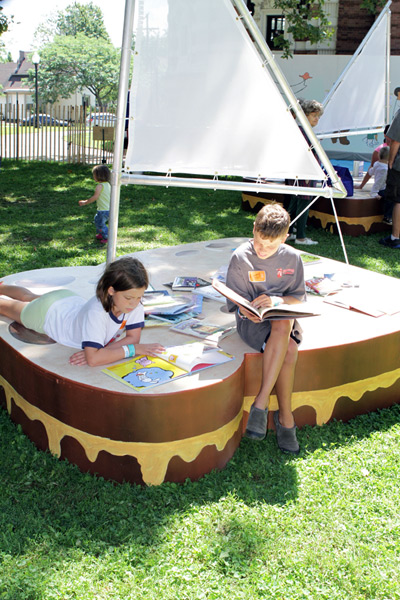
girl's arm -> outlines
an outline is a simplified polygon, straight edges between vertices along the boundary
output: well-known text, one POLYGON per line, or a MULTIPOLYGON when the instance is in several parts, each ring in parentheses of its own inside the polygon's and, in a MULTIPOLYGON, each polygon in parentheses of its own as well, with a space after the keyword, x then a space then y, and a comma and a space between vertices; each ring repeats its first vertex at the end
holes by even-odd
POLYGON ((100 366, 125 359, 125 350, 121 347, 133 344, 135 347, 135 355, 144 354, 148 354, 152 355, 155 352, 163 351, 164 347, 160 343, 140 344, 141 329, 128 330, 125 337, 114 342, 103 348, 99 348, 87 347, 83 350, 75 353, 70 357, 69 362, 73 365, 80 366, 84 365, 95 366, 100 366))
POLYGON ((95 191, 92 197, 86 200, 83 200, 79 201, 79 205, 82 206, 84 206, 92 203, 97 201, 99 197, 103 187, 102 184, 98 184, 95 189, 95 191))

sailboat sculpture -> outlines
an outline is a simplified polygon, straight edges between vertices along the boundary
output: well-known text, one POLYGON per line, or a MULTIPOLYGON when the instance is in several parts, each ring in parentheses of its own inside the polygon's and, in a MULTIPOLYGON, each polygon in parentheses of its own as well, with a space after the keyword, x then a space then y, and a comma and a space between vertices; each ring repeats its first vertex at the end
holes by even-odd
MULTIPOLYGON (((346 195, 345 189, 313 132, 261 34, 242 0, 135 0, 134 36, 135 44, 133 74, 130 96, 129 141, 121 183, 234 189, 315 195, 317 188, 299 184, 304 180, 321 182, 317 195, 329 197, 342 197, 346 195), (306 141, 289 109, 294 110, 311 143, 306 141), (285 186, 285 180, 294 180, 294 186, 285 186), (151 171, 155 176, 142 175, 151 171), (254 178, 252 183, 242 178, 254 178), (328 177, 333 183, 328 187, 328 177)), ((128 78, 121 73, 122 82, 128 78)), ((124 46, 130 47, 130 39, 124 46)))
POLYGON ((381 132, 389 121, 389 82, 390 44, 390 27, 391 13, 389 8, 391 4, 391 0, 386 5, 344 70, 333 86, 323 102, 324 112, 314 130, 319 139, 381 132))

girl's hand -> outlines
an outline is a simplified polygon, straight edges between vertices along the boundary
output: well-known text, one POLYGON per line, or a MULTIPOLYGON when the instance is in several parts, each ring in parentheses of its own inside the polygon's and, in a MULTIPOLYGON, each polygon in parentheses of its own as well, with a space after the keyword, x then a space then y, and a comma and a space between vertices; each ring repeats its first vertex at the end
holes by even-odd
POLYGON ((150 343, 146 344, 135 344, 135 351, 136 355, 145 354, 153 355, 155 353, 159 352, 163 352, 165 349, 161 344, 157 343, 150 343))
POLYGON ((69 363, 76 366, 80 366, 87 365, 87 361, 86 358, 85 353, 83 350, 73 354, 69 359, 69 363))
POLYGON ((79 205, 82 206, 86 205, 87 201, 85 200, 81 200, 80 202, 79 200, 79 205))

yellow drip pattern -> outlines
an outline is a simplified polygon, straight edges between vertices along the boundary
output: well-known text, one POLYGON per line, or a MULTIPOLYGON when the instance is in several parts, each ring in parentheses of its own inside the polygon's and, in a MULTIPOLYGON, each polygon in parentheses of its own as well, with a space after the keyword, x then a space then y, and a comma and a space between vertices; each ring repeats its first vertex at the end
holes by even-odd
MULTIPOLYGON (((367 233, 371 228, 373 224, 382 222, 382 215, 374 215, 366 217, 349 217, 339 216, 339 223, 345 223, 349 225, 362 225, 367 233)), ((310 217, 314 217, 320 220, 322 228, 326 230, 328 223, 334 225, 335 223, 335 219, 333 213, 332 215, 314 210, 310 210, 309 215, 310 217)))
MULTIPOLYGON (((58 457, 61 453, 61 442, 64 436, 70 436, 79 442, 91 462, 95 461, 100 451, 105 451, 115 456, 131 456, 137 459, 141 467, 143 481, 148 485, 158 485, 162 483, 170 460, 175 456, 180 456, 186 463, 195 460, 203 448, 213 444, 220 452, 239 428, 241 423, 243 410, 248 412, 255 396, 245 396, 242 409, 233 420, 217 430, 185 439, 162 443, 123 442, 97 436, 82 431, 63 423, 28 402, 0 375, 0 385, 4 388, 8 412, 11 413, 11 399, 31 421, 38 420, 45 426, 50 451, 58 457)), ((400 368, 393 371, 369 378, 321 390, 294 392, 292 396, 292 406, 293 410, 302 406, 310 406, 315 409, 317 425, 321 425, 329 420, 339 397, 347 397, 356 403, 367 392, 382 388, 389 388, 400 379, 400 368)), ((277 410, 278 406, 276 396, 272 395, 269 410, 277 410)))
MULTIPOLYGON (((367 392, 373 391, 379 388, 388 388, 395 384, 400 377, 400 368, 393 371, 389 372, 373 377, 325 389, 320 390, 296 392, 292 393, 292 409, 294 410, 302 406, 310 406, 315 409, 316 417, 316 423, 319 425, 326 423, 332 415, 337 400, 341 397, 347 397, 354 402, 359 401, 363 395, 367 392)), ((244 410, 249 412, 251 404, 253 403, 255 396, 246 396, 244 399, 244 410)), ((278 409, 277 399, 275 395, 271 395, 270 410, 274 411, 278 409)))
POLYGON ((50 452, 58 456, 62 453, 60 445, 63 437, 70 436, 79 442, 91 462, 95 461, 100 451, 105 451, 115 456, 131 456, 137 459, 141 467, 143 481, 148 485, 160 485, 164 480, 169 461, 175 456, 179 456, 186 462, 192 462, 206 446, 215 445, 219 452, 223 449, 241 425, 243 411, 241 410, 233 420, 217 430, 202 435, 164 443, 145 443, 116 441, 87 433, 65 424, 32 405, 16 392, 14 388, 0 375, 0 384, 5 391, 8 412, 11 413, 11 398, 31 421, 37 420, 41 422, 46 430, 50 452))

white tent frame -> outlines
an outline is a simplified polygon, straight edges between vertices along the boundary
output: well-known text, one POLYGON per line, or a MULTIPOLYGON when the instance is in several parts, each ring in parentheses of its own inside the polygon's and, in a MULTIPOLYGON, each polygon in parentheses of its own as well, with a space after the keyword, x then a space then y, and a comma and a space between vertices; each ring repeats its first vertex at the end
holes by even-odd
POLYGON ((392 0, 389 0, 382 10, 378 18, 373 24, 348 63, 341 73, 322 103, 325 109, 331 101, 346 75, 362 52, 364 48, 384 18, 388 17, 387 22, 385 80, 385 101, 386 123, 379 127, 373 127, 365 129, 343 130, 339 129, 331 132, 317 134, 318 139, 333 138, 344 136, 361 135, 376 133, 381 133, 384 129, 385 125, 389 123, 390 119, 389 113, 390 109, 389 105, 390 85, 390 57, 391 35, 391 11, 389 10, 392 0))
POLYGON ((333 198, 344 198, 347 194, 346 190, 314 133, 307 119, 290 87, 275 61, 274 57, 261 33, 252 18, 243 0, 231 0, 263 60, 266 67, 270 68, 279 84, 289 104, 307 135, 315 152, 331 180, 332 187, 325 185, 322 188, 291 186, 275 182, 236 182, 217 179, 198 179, 166 175, 158 176, 147 176, 135 173, 126 173, 122 172, 124 131, 126 115, 126 100, 128 92, 135 7, 135 0, 126 0, 125 7, 118 96, 115 135, 114 156, 111 180, 110 226, 107 253, 107 263, 115 259, 121 184, 150 185, 169 187, 186 187, 212 189, 227 189, 241 191, 249 191, 314 196, 318 189, 318 194, 311 203, 315 202, 319 196, 330 197, 345 256, 348 263, 333 198))

